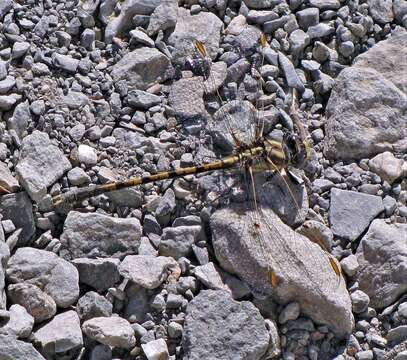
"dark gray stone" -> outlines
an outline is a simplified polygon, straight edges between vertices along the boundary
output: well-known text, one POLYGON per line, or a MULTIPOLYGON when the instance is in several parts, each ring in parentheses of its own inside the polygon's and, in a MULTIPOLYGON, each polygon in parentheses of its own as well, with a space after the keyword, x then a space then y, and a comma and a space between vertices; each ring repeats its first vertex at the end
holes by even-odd
POLYGON ((22 246, 29 244, 31 239, 35 233, 35 223, 32 206, 32 203, 26 192, 20 192, 18 193, 8 194, 0 197, 0 212, 3 216, 3 219, 9 219, 12 221, 16 228, 22 228, 17 245, 22 246))
POLYGON ((108 317, 112 315, 112 311, 113 307, 112 303, 107 300, 101 295, 95 292, 92 291, 88 292, 79 299, 76 305, 76 310, 82 322, 92 318, 97 317, 108 317))
POLYGON ((104 291, 113 286, 120 281, 120 275, 118 271, 119 259, 109 258, 90 259, 88 258, 77 258, 72 261, 79 273, 79 281, 99 291, 104 291))

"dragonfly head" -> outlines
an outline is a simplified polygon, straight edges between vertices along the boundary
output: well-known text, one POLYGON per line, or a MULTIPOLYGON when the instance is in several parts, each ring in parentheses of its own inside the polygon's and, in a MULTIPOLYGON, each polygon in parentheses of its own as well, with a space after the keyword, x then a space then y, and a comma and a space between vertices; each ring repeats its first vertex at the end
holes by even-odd
POLYGON ((285 133, 283 139, 283 144, 284 150, 286 154, 286 158, 289 159, 289 164, 297 168, 303 168, 308 160, 310 159, 311 155, 311 145, 308 139, 301 140, 299 136, 291 133, 285 133))

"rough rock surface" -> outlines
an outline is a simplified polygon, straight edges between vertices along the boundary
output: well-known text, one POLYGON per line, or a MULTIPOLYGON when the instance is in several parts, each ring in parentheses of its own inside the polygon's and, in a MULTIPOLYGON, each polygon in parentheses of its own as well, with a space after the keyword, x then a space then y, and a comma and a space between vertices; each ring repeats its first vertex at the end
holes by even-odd
POLYGON ((68 257, 73 258, 88 257, 92 258, 101 257, 121 257, 136 252, 140 242, 141 230, 139 221, 135 218, 125 219, 120 219, 96 213, 85 214, 79 212, 71 211, 65 221, 64 226, 64 231, 61 237, 61 242, 68 257))
POLYGON ((405 280, 407 273, 407 224, 386 224, 385 221, 377 219, 372 222, 367 233, 363 238, 357 250, 356 254, 360 267, 355 277, 359 283, 360 289, 364 291, 370 298, 370 306, 377 309, 381 309, 391 304, 402 294, 406 291, 407 287, 405 280))
POLYGON ((67 261, 62 259, 55 254, 48 251, 27 247, 23 248, 19 248, 11 258, 8 263, 6 275, 9 282, 14 283, 21 283, 25 282, 39 287, 52 298, 59 307, 66 308, 75 302, 79 295, 79 280, 78 273, 75 267, 67 261))
POLYGON ((324 152, 327 157, 337 159, 358 159, 371 156, 383 151, 396 149, 402 151, 407 149, 407 116, 405 110, 407 102, 407 86, 406 77, 402 75, 407 71, 407 64, 398 60, 407 57, 407 32, 401 32, 378 44, 355 61, 355 65, 343 70, 337 78, 327 106, 327 122, 324 152))
POLYGON ((113 316, 109 317, 99 317, 88 320, 83 323, 82 328, 85 334, 92 339, 109 346, 128 349, 134 346, 136 341, 133 330, 128 321, 117 316, 113 316))
POLYGON ((229 293, 224 291, 204 290, 188 304, 183 335, 183 345, 186 359, 190 360, 201 359, 242 359, 252 360, 261 358, 267 352, 269 337, 264 320, 257 309, 249 302, 238 302, 232 299, 229 293))
POLYGON ((330 222, 334 235, 349 241, 354 241, 366 230, 373 219, 384 210, 383 202, 381 198, 377 196, 350 191, 346 191, 337 189, 331 189, 331 202, 329 210, 329 216, 330 222))
POLYGON ((252 210, 239 208, 236 206, 216 211, 211 218, 211 227, 213 238, 213 243, 216 256, 223 268, 238 275, 250 286, 255 296, 263 297, 271 294, 280 301, 286 303, 294 300, 300 304, 302 311, 316 321, 329 325, 334 331, 343 336, 351 332, 353 325, 353 319, 350 300, 344 282, 332 269, 328 256, 318 246, 302 236, 294 232, 287 226, 269 209, 263 207, 258 229, 251 228, 250 223, 255 217, 252 210), (274 272, 277 278, 275 288, 273 288, 270 279, 270 268, 274 272))
POLYGON ((35 130, 33 133, 25 138, 22 143, 21 155, 16 168, 20 183, 34 201, 40 201, 46 194, 47 188, 57 180, 67 171, 72 168, 69 161, 58 148, 51 143, 47 134, 35 130))

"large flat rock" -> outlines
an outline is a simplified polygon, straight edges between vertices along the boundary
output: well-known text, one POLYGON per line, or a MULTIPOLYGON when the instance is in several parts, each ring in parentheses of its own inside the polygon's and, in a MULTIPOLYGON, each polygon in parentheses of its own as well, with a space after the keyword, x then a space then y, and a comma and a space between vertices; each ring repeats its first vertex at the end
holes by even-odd
POLYGON ((407 79, 405 75, 407 71, 407 62, 399 60, 407 58, 407 31, 396 33, 387 40, 379 42, 371 49, 356 59, 354 65, 343 70, 337 78, 327 105, 326 113, 327 117, 324 153, 328 158, 345 160, 367 158, 384 151, 397 151, 401 152, 407 150, 407 79))
POLYGON ((212 232, 215 254, 219 262, 224 269, 237 275, 247 283, 256 297, 262 298, 272 295, 275 300, 284 303, 295 301, 299 303, 302 311, 316 322, 326 324, 340 336, 345 336, 352 331, 353 321, 351 303, 344 280, 334 272, 327 253, 323 252, 321 248, 307 238, 295 232, 281 221, 269 208, 263 207, 260 214, 250 209, 242 209, 242 205, 233 205, 216 211, 211 217, 210 224, 212 232), (276 275, 276 286, 271 285, 270 268, 276 275))

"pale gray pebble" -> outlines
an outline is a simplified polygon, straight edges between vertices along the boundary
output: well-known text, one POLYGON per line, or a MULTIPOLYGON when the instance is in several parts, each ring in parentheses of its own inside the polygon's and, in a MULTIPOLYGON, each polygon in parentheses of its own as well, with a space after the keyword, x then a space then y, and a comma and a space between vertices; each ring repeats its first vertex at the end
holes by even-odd
POLYGON ((370 300, 369 296, 367 294, 360 290, 355 290, 351 295, 352 306, 352 310, 356 313, 360 313, 364 312, 367 308, 369 304, 370 300))
POLYGON ((363 351, 357 352, 355 356, 357 360, 373 360, 373 351, 371 350, 367 350, 363 351))
POLYGON ((91 179, 89 175, 81 168, 80 167, 76 167, 68 171, 67 175, 68 179, 72 185, 77 186, 90 183, 91 179))
POLYGON ((99 342, 100 343, 114 347, 126 349, 130 349, 135 345, 136 341, 133 330, 129 322, 125 319, 118 316, 111 316, 109 317, 98 317, 87 320, 82 325, 83 332, 90 338, 99 342))
POLYGON ((342 259, 340 262, 341 267, 343 271, 346 275, 351 277, 356 274, 357 271, 359 267, 359 264, 355 255, 352 254, 342 259))

